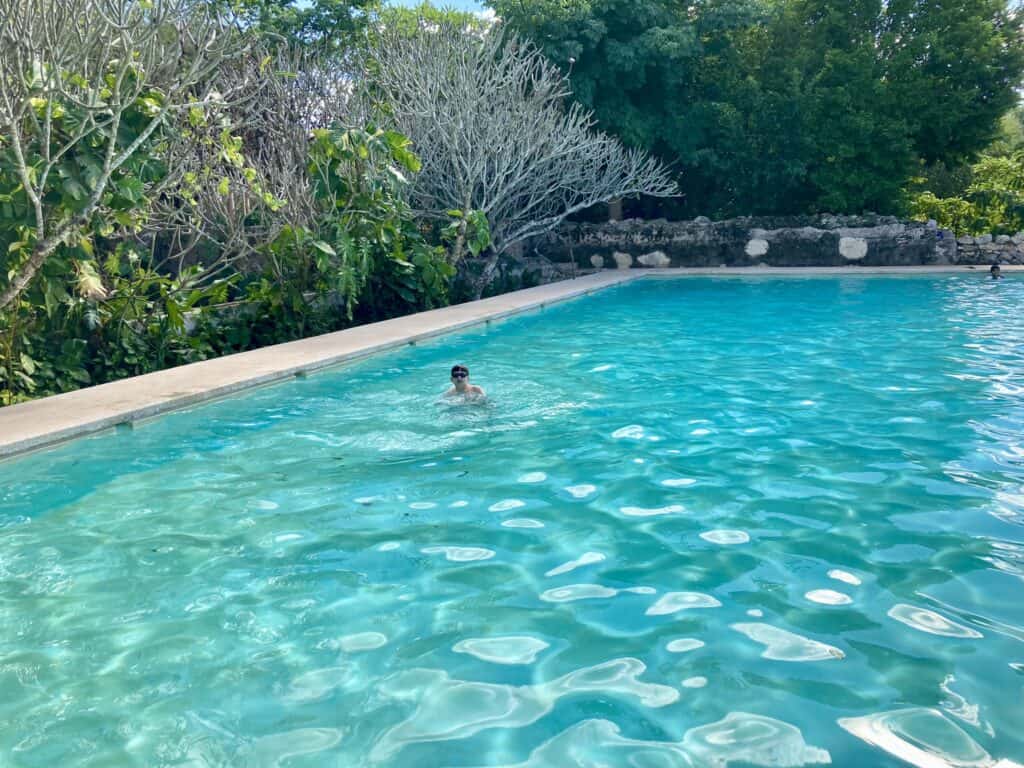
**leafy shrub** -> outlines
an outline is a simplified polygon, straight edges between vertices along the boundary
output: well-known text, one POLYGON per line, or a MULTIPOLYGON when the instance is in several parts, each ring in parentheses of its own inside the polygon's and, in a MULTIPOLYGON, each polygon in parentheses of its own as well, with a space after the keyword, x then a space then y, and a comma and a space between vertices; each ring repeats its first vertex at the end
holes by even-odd
POLYGON ((920 219, 934 219, 943 227, 951 229, 958 234, 1011 234, 1024 230, 1024 151, 1018 150, 1006 155, 986 155, 971 167, 971 181, 962 194, 939 198, 928 189, 911 196, 909 207, 911 215, 920 219))
MULTIPOLYGON (((431 228, 421 228, 403 196, 408 176, 418 171, 418 160, 405 137, 380 129, 318 130, 311 145, 308 171, 314 180, 316 211, 307 226, 285 227, 262 250, 263 261, 256 272, 230 274, 209 284, 198 264, 173 275, 154 268, 152 259, 142 256, 134 239, 100 239, 97 253, 66 249, 49 261, 38 279, 0 317, 6 331, 0 335, 0 405, 8 404, 238 351, 340 329, 353 324, 444 305, 454 270, 442 245, 430 245, 431 228)), ((487 237, 474 228, 475 243, 487 237)))

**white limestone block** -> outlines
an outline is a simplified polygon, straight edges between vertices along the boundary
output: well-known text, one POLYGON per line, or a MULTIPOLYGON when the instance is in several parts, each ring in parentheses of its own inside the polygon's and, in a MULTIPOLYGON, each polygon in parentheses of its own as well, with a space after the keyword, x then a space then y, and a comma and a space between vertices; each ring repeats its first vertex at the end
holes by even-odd
POLYGON ((745 249, 746 255, 753 258, 763 256, 767 254, 770 248, 770 243, 764 239, 756 238, 750 240, 747 244, 745 249))
POLYGON ((842 237, 839 242, 839 252, 842 257, 849 261, 859 261, 866 257, 868 250, 868 244, 866 239, 855 237, 842 237))
POLYGON ((665 253, 659 250, 640 256, 636 261, 641 265, 647 267, 653 267, 662 268, 670 266, 671 261, 665 253))
POLYGON ((633 257, 629 254, 617 251, 613 253, 613 257, 616 263, 618 269, 628 269, 632 267, 633 261, 633 257))

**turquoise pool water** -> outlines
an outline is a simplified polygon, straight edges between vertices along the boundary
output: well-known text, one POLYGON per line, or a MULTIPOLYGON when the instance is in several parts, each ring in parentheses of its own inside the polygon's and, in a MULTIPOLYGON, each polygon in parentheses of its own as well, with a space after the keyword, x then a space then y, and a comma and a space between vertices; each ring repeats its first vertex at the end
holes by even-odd
POLYGON ((1010 768, 1024 759, 1024 283, 978 277, 648 280, 146 424, 0 465, 0 766, 410 766, 570 768, 574 766, 962 766, 1010 768), (492 397, 488 408, 438 404, 454 362, 465 362, 492 397))

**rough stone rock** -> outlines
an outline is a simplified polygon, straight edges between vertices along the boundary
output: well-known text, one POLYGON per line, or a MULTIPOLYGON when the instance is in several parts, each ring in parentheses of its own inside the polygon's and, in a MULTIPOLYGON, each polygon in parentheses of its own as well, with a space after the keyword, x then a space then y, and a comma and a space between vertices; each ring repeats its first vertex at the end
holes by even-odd
POLYGON ((768 240, 761 238, 756 238, 749 241, 746 246, 745 251, 746 255, 752 258, 759 257, 766 255, 770 248, 770 244, 768 240))
POLYGON ((796 229, 794 232, 797 238, 807 240, 819 240, 828 233, 827 231, 816 227, 809 226, 796 229))
POLYGON ((840 255, 848 261, 861 261, 867 256, 868 250, 868 244, 867 240, 861 237, 841 237, 838 246, 840 255))
MULTIPOLYGON (((551 283, 589 273, 594 270, 580 270, 574 263, 556 263, 542 256, 519 256, 501 255, 483 288, 483 296, 491 296, 534 286, 551 283)), ((452 295, 455 302, 476 298, 480 277, 490 259, 482 258, 467 258, 460 261, 452 288, 452 295)))
POLYGON ((1019 245, 1024 244, 1024 232, 1019 232, 1011 237, 1012 243, 1019 245))
POLYGON ((986 245, 992 243, 993 239, 991 234, 986 234, 976 237, 974 240, 977 245, 986 245))
POLYGON ((937 239, 935 243, 935 247, 936 261, 941 264, 951 264, 956 263, 958 255, 958 248, 956 239, 953 232, 946 230, 940 230, 937 234, 937 239))
MULTIPOLYGON (((645 266, 644 262, 656 263, 643 257, 656 252, 662 253, 671 267, 753 266, 763 262, 775 267, 820 266, 838 266, 856 263, 873 266, 913 265, 958 262, 958 246, 951 233, 928 228, 925 222, 904 222, 892 217, 827 215, 790 217, 748 217, 712 222, 706 219, 689 221, 645 220, 637 219, 605 223, 571 222, 564 224, 557 232, 531 240, 525 252, 541 255, 556 263, 573 263, 581 271, 596 269, 593 256, 601 256, 605 268, 645 266), (862 258, 849 259, 839 251, 842 237, 864 240, 867 252, 862 258), (765 244, 750 244, 759 239, 765 244)), ((849 254, 856 256, 860 246, 849 254)))
POLYGON ((957 244, 965 246, 970 246, 975 244, 975 238, 968 236, 962 236, 957 239, 957 244))
POLYGON ((871 227, 841 227, 836 230, 841 238, 853 238, 876 239, 897 238, 905 234, 907 230, 906 225, 898 222, 896 223, 887 224, 871 227))
POLYGON ((1000 235, 995 238, 995 243, 1002 245, 1009 244, 1011 240, 1010 236, 1004 235, 1000 235))
POLYGON ((709 218, 702 216, 697 216, 693 221, 695 225, 702 226, 708 226, 712 224, 712 222, 709 218))
POLYGON ((650 267, 662 268, 671 266, 671 261, 667 255, 662 251, 656 250, 638 257, 637 261, 641 266, 650 267))
POLYGON ((632 267, 633 261, 632 255, 620 251, 616 251, 611 255, 616 263, 618 269, 628 269, 632 267))

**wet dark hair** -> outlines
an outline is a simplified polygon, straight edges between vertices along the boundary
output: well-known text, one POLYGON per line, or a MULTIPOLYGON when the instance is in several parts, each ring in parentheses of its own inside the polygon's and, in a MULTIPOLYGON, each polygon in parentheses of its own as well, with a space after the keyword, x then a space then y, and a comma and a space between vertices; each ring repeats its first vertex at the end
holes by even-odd
POLYGON ((465 373, 468 377, 469 373, 469 369, 463 365, 454 365, 451 370, 451 374, 453 377, 456 373, 461 372, 465 373))
POLYGON ((993 264, 990 268, 990 272, 997 271, 1001 271, 1001 269, 999 264, 993 264))

